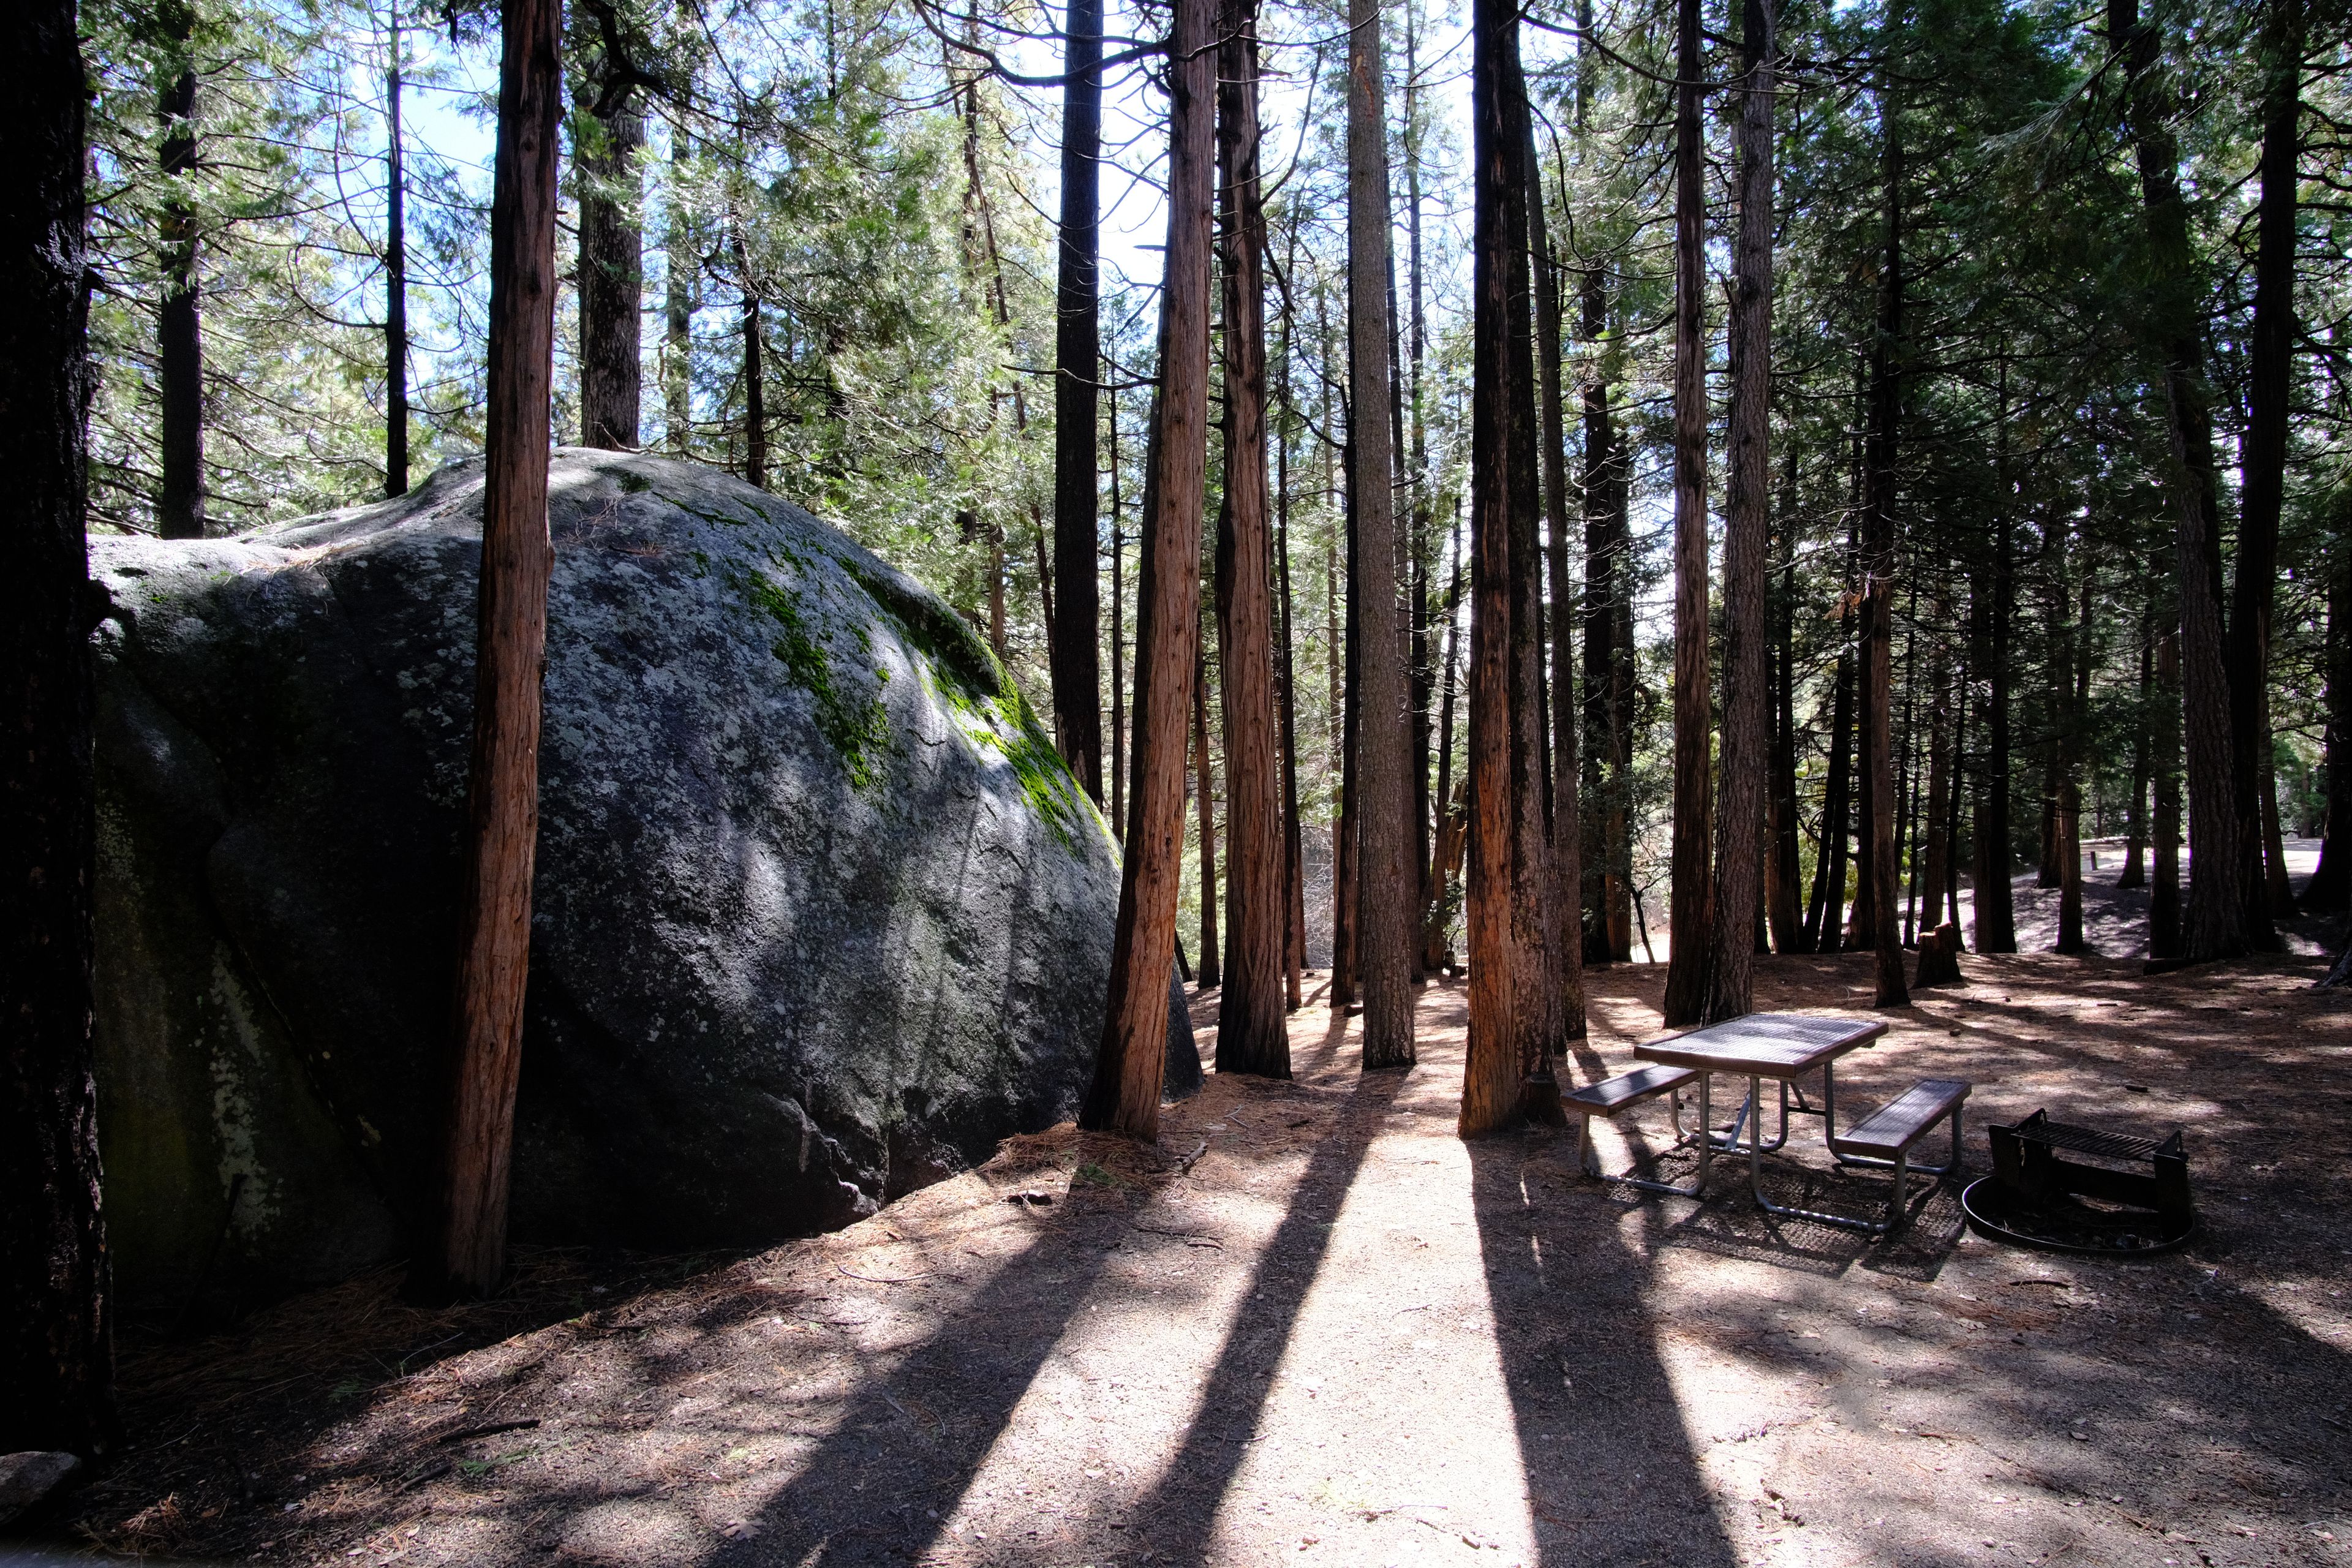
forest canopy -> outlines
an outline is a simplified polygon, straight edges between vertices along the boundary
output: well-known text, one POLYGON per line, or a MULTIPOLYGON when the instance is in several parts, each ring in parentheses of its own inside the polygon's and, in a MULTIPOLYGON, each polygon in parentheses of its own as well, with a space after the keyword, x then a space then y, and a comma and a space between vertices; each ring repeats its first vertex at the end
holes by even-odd
MULTIPOLYGON (((2340 5, 1892 0, 1763 7, 1770 16, 1768 587, 1774 942, 1832 942, 1859 857, 1867 517, 1886 519, 1897 877, 1907 936, 1937 921, 1929 867, 1953 883, 1987 857, 2053 867, 2062 803, 2078 798, 2082 836, 2127 834, 2137 876, 2175 773, 2179 447, 2167 358, 2193 336, 2223 597, 2249 568, 2271 581, 2256 774, 2273 902, 2285 897, 2276 843, 2327 824, 2331 662, 2344 584, 2345 33, 2340 5), (2262 296, 2284 276, 2283 459, 2264 488, 2262 296), (2263 214, 2286 103, 2286 257, 2263 214)), ((583 0, 567 16, 555 402, 557 439, 666 452, 720 467, 807 505, 939 589, 979 626, 1045 710, 1056 559, 1056 273, 1066 40, 1061 10, 891 0, 725 5, 583 0)), ((480 447, 495 15, 458 6, 95 0, 81 12, 91 77, 91 516, 103 528, 212 533, 376 498, 480 447)), ((1539 613, 1573 623, 1545 671, 1580 712, 1585 948, 1605 961, 1654 938, 1672 891, 1678 80, 1696 87, 1709 569, 1724 564, 1743 106, 1757 22, 1740 7, 1699 6, 1697 55, 1679 58, 1675 5, 1554 0, 1517 24, 1532 155, 1522 173, 1543 239, 1535 276, 1562 446, 1544 548, 1566 554, 1539 613)), ((1460 896, 1442 862, 1467 725, 1466 523, 1471 461, 1474 18, 1423 0, 1382 6, 1393 368, 1387 391, 1357 397, 1349 331, 1348 15, 1329 5, 1268 5, 1248 23, 1262 61, 1262 279, 1286 735, 1296 763, 1306 956, 1330 962, 1334 824, 1345 789, 1351 591, 1349 442, 1363 408, 1385 407, 1392 436, 1428 963, 1441 962, 1460 896)), ((1166 198, 1167 9, 1115 5, 1106 16, 1095 538, 1103 797, 1118 826, 1166 198)), ((1206 653, 1207 792, 1220 800, 1221 658, 1206 653)), ((1204 508, 1216 514, 1225 458, 1213 441, 1204 508)), ((1717 597, 1710 658, 1723 679, 1725 598, 1717 597)))

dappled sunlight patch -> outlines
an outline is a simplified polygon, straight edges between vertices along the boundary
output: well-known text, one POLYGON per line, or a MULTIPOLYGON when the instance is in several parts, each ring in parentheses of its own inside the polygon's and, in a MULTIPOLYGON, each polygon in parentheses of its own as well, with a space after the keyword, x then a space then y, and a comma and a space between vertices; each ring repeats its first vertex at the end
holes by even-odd
POLYGON ((689 1564, 703 1561, 718 1544, 710 1532, 690 1510, 676 1502, 649 1499, 630 1499, 593 1504, 582 1510, 562 1530, 557 1541, 562 1550, 591 1563, 632 1564, 653 1563, 689 1564))
MULTIPOLYGON (((1308 1519, 1297 1547, 1320 1562, 1379 1562, 1423 1552, 1475 1553, 1481 1562, 1533 1562, 1534 1539, 1522 1481, 1527 1463, 1513 1420, 1492 1302, 1475 1284, 1478 1246, 1469 1153, 1458 1140, 1431 1138, 1391 1111, 1372 1138, 1362 1166, 1329 1206, 1302 1209, 1298 1219, 1329 1233, 1268 1382, 1254 1442, 1220 1505, 1212 1539, 1233 1557, 1265 1546, 1265 1498, 1287 1499, 1308 1519)), ((1442 1035, 1421 1041, 1424 1065, 1444 1050, 1442 1035)), ((1415 1089, 1459 1082, 1423 1068, 1415 1089)))

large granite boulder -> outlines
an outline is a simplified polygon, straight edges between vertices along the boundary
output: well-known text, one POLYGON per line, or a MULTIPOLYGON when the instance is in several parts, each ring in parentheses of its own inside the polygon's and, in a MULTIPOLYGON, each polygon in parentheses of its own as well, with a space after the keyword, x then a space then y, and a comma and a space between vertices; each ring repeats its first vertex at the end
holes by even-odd
MULTIPOLYGON (((942 602, 803 510, 707 469, 646 457, 565 449, 555 458, 539 865, 512 1195, 517 1236, 667 1247, 756 1244, 837 1226, 986 1155, 1002 1136, 1071 1117, 1084 1089, 1103 1010, 1119 876, 1107 829, 986 645, 942 602)), ((475 462, 445 468, 411 497, 215 542, 98 541, 92 568, 117 608, 100 632, 99 1026, 103 1150, 120 1278, 132 1300, 173 1300, 207 1268, 251 1291, 338 1276, 397 1251, 429 1216, 444 1095, 457 858, 469 737, 482 474, 475 462)))

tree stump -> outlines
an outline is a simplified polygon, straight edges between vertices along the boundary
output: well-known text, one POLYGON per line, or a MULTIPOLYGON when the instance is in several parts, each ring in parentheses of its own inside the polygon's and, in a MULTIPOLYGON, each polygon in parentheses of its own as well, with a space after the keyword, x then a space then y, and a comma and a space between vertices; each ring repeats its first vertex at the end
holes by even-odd
POLYGON ((1961 934, 1956 923, 1948 922, 1921 936, 1915 985, 1924 987, 1965 984, 1958 962, 1958 956, 1962 950, 1961 934))

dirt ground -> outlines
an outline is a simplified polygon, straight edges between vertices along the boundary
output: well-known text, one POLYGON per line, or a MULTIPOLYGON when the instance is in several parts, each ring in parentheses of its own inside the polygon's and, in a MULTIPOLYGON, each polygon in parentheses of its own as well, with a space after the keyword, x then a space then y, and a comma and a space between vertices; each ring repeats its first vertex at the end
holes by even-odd
MULTIPOLYGON (((1294 1083, 1223 1079, 1168 1113, 1155 1151, 1054 1129, 844 1232, 735 1261, 634 1265, 534 1253, 508 1301, 437 1318, 398 1306, 390 1275, 270 1310, 219 1340, 138 1351, 125 1363, 132 1449, 80 1502, 74 1528, 110 1547, 269 1563, 534 1564, 2301 1564, 2352 1562, 2352 1237, 2341 1195, 2352 1090, 2352 998, 2311 990, 2320 959, 2286 955, 2146 979, 2134 962, 2034 956, 1963 959, 1968 985, 1924 994, 1839 1075, 1848 1104, 1872 1103, 1927 1073, 1971 1079, 1969 1163, 1985 1167, 1984 1124, 2034 1110, 2127 1131, 2186 1128, 2204 1228, 2185 1252, 2128 1263, 2013 1251, 1967 1234, 1948 1189, 1895 1242, 1761 1215, 1735 1169, 1706 1203, 1638 1195, 1576 1175, 1573 1136, 1537 1131, 1465 1144, 1454 1135, 1465 1011, 1458 984, 1423 994, 1416 1069, 1362 1076, 1353 1033, 1315 1005, 1293 1017, 1294 1083)), ((1591 975, 1591 1039, 1564 1071, 1580 1081, 1628 1066, 1633 1044, 1658 1032, 1663 968, 1635 964, 1591 975)), ((1865 1013, 1869 957, 1764 960, 1759 1007, 1865 1013)), ((1766 1172, 1777 1198, 1863 1213, 1883 1200, 1883 1176, 1834 1176, 1808 1121, 1766 1172)), ((1612 1168, 1666 1127, 1656 1104, 1601 1134, 1612 1168)), ((1207 1054, 1214 994, 1194 1008, 1207 1054)))

